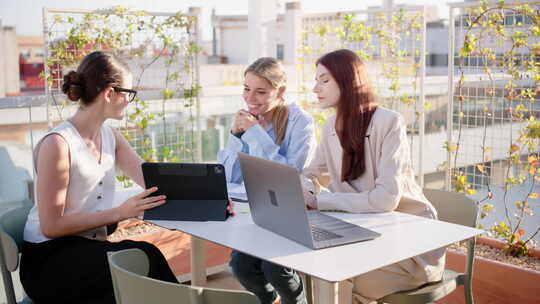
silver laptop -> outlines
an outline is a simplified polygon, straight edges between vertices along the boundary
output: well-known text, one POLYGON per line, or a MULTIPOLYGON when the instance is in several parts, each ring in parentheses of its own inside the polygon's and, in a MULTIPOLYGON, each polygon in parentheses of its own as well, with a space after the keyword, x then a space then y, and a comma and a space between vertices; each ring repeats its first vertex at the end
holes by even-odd
POLYGON ((242 153, 238 153, 247 195, 254 223, 275 233, 314 249, 319 249, 373 239, 381 235, 378 233, 324 214, 315 210, 307 211, 299 174, 296 168, 242 153))

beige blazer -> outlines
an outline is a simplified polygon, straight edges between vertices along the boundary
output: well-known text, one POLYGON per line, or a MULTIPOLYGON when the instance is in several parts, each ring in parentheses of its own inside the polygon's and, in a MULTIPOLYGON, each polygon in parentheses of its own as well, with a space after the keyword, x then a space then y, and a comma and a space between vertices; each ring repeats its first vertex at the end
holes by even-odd
MULTIPOLYGON (((302 173, 310 179, 316 178, 329 174, 330 182, 328 189, 323 189, 317 196, 319 210, 337 210, 355 213, 363 213, 397 211, 430 218, 437 218, 436 211, 423 194, 420 186, 416 183, 411 163, 410 147, 407 138, 405 121, 399 113, 378 106, 374 114, 366 135, 365 145, 365 152, 366 170, 360 178, 350 182, 341 182, 342 148, 335 129, 335 116, 330 117, 323 129, 320 144, 317 148, 313 158, 302 173)), ((387 267, 401 266, 412 278, 415 285, 427 282, 440 280, 444 266, 444 248, 442 248, 387 267)), ((412 288, 406 284, 399 283, 392 287, 392 272, 387 272, 389 276, 385 282, 373 282, 373 284, 386 285, 382 295, 378 294, 377 297, 400 290, 412 288)))

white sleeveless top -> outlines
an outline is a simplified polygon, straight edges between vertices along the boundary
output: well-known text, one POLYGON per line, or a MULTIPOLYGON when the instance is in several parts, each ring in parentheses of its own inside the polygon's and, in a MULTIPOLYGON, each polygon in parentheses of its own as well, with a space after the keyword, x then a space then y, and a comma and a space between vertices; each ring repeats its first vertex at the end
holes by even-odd
MULTIPOLYGON (((69 179, 64 210, 64 214, 77 213, 91 213, 112 208, 114 200, 115 184, 115 153, 116 145, 114 133, 110 126, 102 125, 101 130, 101 164, 91 152, 75 127, 69 121, 65 121, 48 132, 43 138, 51 134, 60 134, 68 145, 70 160, 69 179)), ((49 240, 42 232, 38 213, 39 197, 34 187, 36 202, 30 211, 24 230, 24 240, 30 242, 37 243, 49 240)), ((106 225, 76 234, 77 235, 92 239, 105 240, 107 236, 106 225)), ((34 160, 37 160, 36 154, 43 139, 38 144, 34 152, 34 160)), ((34 185, 37 185, 37 176, 34 185)))

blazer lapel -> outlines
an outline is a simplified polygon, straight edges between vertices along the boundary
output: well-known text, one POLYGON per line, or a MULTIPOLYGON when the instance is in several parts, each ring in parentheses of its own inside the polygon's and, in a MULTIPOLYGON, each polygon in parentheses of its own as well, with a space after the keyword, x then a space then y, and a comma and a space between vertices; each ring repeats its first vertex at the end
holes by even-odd
MULTIPOLYGON (((375 167, 376 159, 372 159, 376 156, 375 146, 377 139, 372 135, 373 131, 373 124, 371 123, 367 130, 364 144, 365 146, 365 152, 366 170, 360 178, 350 182, 342 182, 339 180, 335 182, 339 184, 339 188, 334 191, 347 192, 359 192, 372 190, 375 186, 375 167)), ((331 153, 333 162, 336 167, 332 169, 337 173, 341 172, 342 164, 343 150, 335 129, 336 128, 332 128, 328 137, 328 148, 331 153)), ((335 174, 340 178, 342 174, 335 174)))

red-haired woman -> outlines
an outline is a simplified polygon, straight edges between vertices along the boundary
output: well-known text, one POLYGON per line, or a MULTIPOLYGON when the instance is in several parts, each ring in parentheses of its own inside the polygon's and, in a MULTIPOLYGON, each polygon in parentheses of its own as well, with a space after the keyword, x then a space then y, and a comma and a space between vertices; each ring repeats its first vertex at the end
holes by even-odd
MULTIPOLYGON (((437 217, 435 209, 424 196, 420 187, 415 181, 406 134, 406 124, 399 113, 377 106, 376 99, 367 77, 365 65, 355 53, 349 50, 338 50, 326 54, 317 61, 316 84, 313 90, 317 95, 321 108, 336 108, 336 115, 328 119, 322 133, 321 142, 316 151, 315 156, 303 173, 306 177, 304 196, 309 207, 321 210, 338 210, 355 213, 366 213, 398 211, 434 219, 437 217), (328 189, 321 190, 317 178, 326 173, 331 177, 328 189)), ((347 285, 352 288, 353 303, 369 303, 386 295, 397 291, 411 289, 426 283, 440 280, 444 267, 444 247, 358 276, 348 281, 347 285)), ((358 257, 364 260, 370 257, 358 257)))

